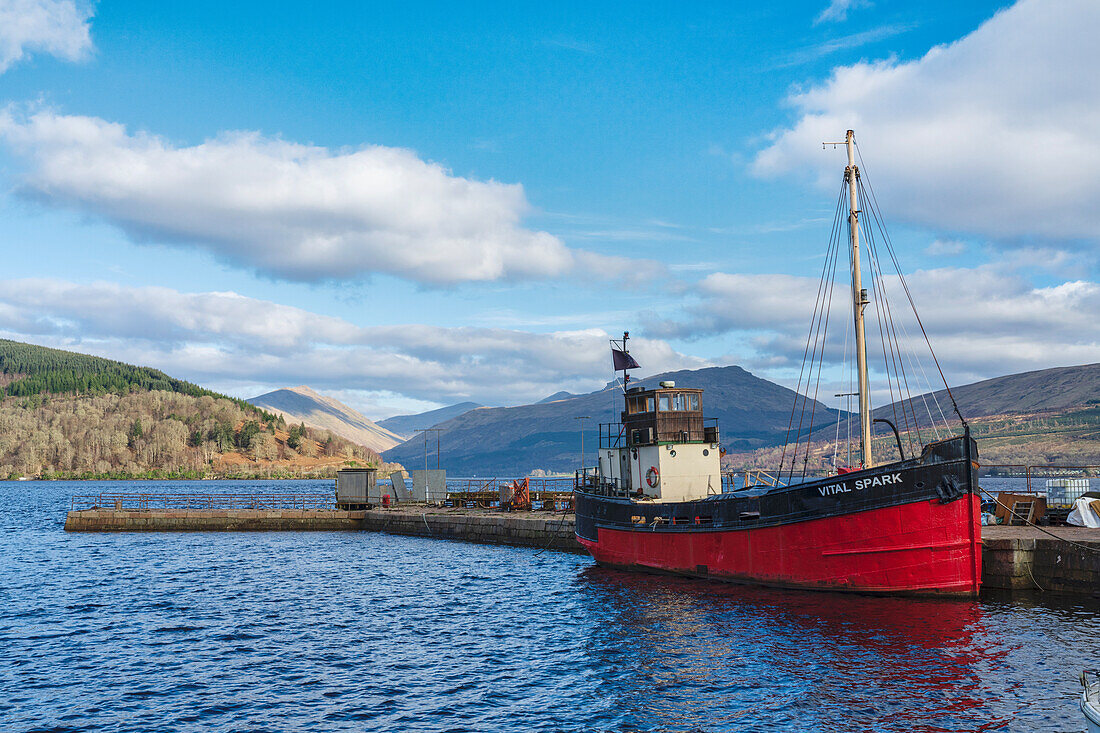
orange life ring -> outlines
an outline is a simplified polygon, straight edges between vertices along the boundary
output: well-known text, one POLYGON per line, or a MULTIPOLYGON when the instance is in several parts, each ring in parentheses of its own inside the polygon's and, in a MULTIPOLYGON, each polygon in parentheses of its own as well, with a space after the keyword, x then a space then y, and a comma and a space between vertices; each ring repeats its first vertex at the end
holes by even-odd
POLYGON ((647 484, 650 488, 654 488, 658 485, 660 480, 659 475, 659 471, 656 466, 651 466, 646 473, 646 480, 647 484))

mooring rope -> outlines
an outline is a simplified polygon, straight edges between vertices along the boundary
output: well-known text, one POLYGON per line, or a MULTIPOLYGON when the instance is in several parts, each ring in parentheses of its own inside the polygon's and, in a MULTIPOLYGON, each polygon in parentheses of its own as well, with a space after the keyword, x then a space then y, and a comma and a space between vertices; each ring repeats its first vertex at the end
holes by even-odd
POLYGON ((1030 560, 1025 566, 1026 569, 1031 580, 1038 590, 1045 593, 1045 591, 1038 583, 1035 579, 1031 569, 1031 564, 1030 560))
POLYGON ((564 525, 566 520, 570 514, 575 514, 575 512, 566 512, 559 521, 558 526, 550 536, 546 545, 540 550, 533 555, 533 557, 537 557, 547 551, 555 538, 564 525))

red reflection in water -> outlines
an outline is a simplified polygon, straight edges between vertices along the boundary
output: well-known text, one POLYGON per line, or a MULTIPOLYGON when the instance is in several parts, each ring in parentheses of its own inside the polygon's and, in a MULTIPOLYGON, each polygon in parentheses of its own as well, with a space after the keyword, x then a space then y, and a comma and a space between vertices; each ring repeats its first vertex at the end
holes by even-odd
POLYGON ((981 606, 971 601, 879 597, 759 588, 610 571, 594 567, 583 572, 581 580, 607 615, 607 629, 593 629, 590 648, 600 664, 626 665, 635 672, 612 690, 622 703, 627 725, 673 730, 732 726, 738 729, 797 727, 821 728, 923 731, 976 730, 1003 726, 1011 712, 991 707, 981 676, 1010 650, 989 644, 981 606))

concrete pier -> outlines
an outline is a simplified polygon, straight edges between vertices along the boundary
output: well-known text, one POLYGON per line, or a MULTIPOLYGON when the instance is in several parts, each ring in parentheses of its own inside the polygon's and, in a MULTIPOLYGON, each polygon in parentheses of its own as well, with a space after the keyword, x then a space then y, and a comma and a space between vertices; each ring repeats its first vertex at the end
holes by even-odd
POLYGON ((534 547, 582 553, 587 552, 577 541, 574 535, 574 518, 572 514, 545 512, 516 512, 453 510, 440 509, 429 512, 386 510, 366 511, 362 529, 408 535, 483 543, 534 547))
POLYGON ((98 508, 69 511, 64 529, 71 532, 194 531, 306 531, 363 530, 363 516, 368 512, 327 509, 240 509, 218 510, 111 509, 98 508))
POLYGON ((509 512, 419 507, 415 509, 381 509, 357 511, 327 509, 281 510, 235 509, 231 510, 97 509, 74 510, 68 513, 64 530, 74 532, 181 531, 304 531, 361 530, 482 543, 537 547, 563 551, 585 552, 574 537, 574 517, 570 514, 547 512, 509 512))
MULTIPOLYGON (((269 510, 238 509, 200 511, 89 509, 69 512, 65 526, 66 531, 259 531, 346 530, 371 531, 491 544, 522 546, 574 552, 585 552, 574 537, 574 515, 549 512, 504 512, 488 510, 452 509, 421 507, 352 511, 327 509, 269 510)), ((992 526, 983 528, 983 589, 1015 591, 1028 590, 1100 597, 1100 530, 1066 527, 1047 528, 992 526)))
POLYGON ((989 526, 982 527, 983 547, 983 588, 1010 590, 1035 590, 1047 592, 1089 595, 1100 598, 1100 530, 1075 527, 1047 527, 989 526))

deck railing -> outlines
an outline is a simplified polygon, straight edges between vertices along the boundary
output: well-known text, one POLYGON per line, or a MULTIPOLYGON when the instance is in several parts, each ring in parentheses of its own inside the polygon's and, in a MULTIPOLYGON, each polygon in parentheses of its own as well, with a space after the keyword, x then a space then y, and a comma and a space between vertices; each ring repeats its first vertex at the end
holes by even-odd
POLYGON ((550 477, 527 477, 523 479, 500 478, 486 479, 448 479, 445 505, 462 508, 500 508, 501 487, 510 487, 519 481, 527 480, 528 494, 533 508, 563 511, 572 508, 573 476, 552 476, 550 477))

